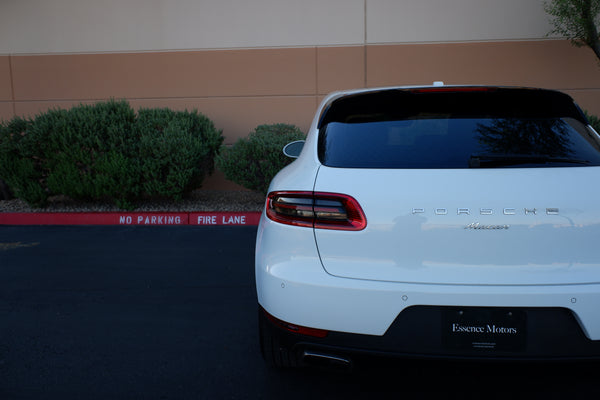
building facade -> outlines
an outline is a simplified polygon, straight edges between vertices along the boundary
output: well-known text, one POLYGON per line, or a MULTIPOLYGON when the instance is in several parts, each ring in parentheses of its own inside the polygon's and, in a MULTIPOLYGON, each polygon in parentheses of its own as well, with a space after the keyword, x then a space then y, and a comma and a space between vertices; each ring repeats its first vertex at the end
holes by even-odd
MULTIPOLYGON (((443 81, 447 84, 480 84, 534 86, 567 91, 585 110, 600 116, 600 65, 590 49, 573 47, 568 40, 547 35, 551 27, 541 0, 258 0, 250 2, 234 0, 98 0, 91 2, 76 0, 8 0, 0 2, 0 120, 17 115, 34 115, 49 108, 64 107, 112 98, 126 99, 135 107, 170 107, 174 109, 197 109, 212 119, 230 145, 260 124, 283 122, 295 124, 306 131, 321 99, 331 91, 350 88, 421 84, 443 81)), ((236 188, 218 173, 205 184, 209 188, 236 188)))

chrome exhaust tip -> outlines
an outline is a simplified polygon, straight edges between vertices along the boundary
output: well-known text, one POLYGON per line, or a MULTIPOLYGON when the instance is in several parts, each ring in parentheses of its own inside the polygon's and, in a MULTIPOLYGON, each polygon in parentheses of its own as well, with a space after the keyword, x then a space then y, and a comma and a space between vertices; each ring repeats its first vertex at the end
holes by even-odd
POLYGON ((302 361, 306 364, 310 366, 326 367, 330 367, 347 370, 351 369, 352 365, 351 359, 342 356, 329 354, 316 351, 312 350, 304 350, 301 357, 302 361))

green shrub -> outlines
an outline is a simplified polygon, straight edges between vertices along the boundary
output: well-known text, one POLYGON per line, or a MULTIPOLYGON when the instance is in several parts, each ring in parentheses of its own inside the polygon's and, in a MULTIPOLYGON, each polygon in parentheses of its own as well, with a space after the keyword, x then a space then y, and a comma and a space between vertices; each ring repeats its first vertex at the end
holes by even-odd
POLYGON ((11 120, 0 125, 0 177, 8 186, 15 197, 20 198, 32 205, 37 206, 45 205, 48 195, 45 189, 45 170, 40 141, 30 133, 33 120, 16 117, 11 120))
POLYGON ((282 149, 287 143, 306 138, 303 133, 297 126, 286 124, 275 124, 273 125, 260 125, 246 138, 239 139, 234 145, 228 148, 223 148, 217 159, 217 166, 225 175, 228 179, 249 189, 266 193, 270 182, 277 172, 293 161, 282 153, 282 149))
POLYGON ((214 159, 222 143, 223 139, 220 131, 216 130, 211 120, 197 112, 177 112, 167 109, 144 109, 139 111, 137 126, 140 138, 140 148, 141 172, 143 179, 143 192, 149 196, 167 196, 175 199, 179 199, 194 189, 200 186, 205 176, 213 172, 214 166, 214 159))
POLYGON ((136 198, 139 192, 136 146, 137 139, 134 135, 135 113, 126 101, 110 101, 91 105, 82 105, 66 110, 51 110, 37 117, 34 122, 31 133, 41 139, 44 144, 44 157, 47 161, 48 174, 47 185, 49 192, 55 194, 62 194, 78 200, 111 200, 123 205, 136 198))
POLYGON ((590 114, 586 111, 585 114, 591 126, 599 133, 600 133, 600 119, 598 116, 590 114))
POLYGON ((49 195, 66 195, 73 199, 114 201, 120 208, 132 208, 132 203, 143 197, 162 196, 177 199, 200 185, 204 177, 213 170, 215 156, 223 139, 210 120, 196 112, 175 112, 167 109, 143 110, 137 115, 127 102, 112 100, 91 105, 82 105, 66 110, 50 110, 31 119, 16 118, 0 125, 0 179, 4 180, 11 189, 15 196, 23 199, 33 206, 45 206, 49 195))

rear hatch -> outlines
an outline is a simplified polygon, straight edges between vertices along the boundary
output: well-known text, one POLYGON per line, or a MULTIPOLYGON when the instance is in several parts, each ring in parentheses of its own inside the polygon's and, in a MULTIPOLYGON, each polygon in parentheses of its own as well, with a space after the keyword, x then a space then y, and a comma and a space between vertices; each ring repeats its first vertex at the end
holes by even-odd
POLYGON ((598 135, 587 126, 585 119, 569 97, 557 92, 530 89, 462 88, 445 87, 410 91, 402 90, 375 92, 338 100, 322 118, 319 136, 319 156, 322 164, 315 182, 315 191, 348 194, 358 201, 366 217, 366 228, 360 231, 346 231, 315 229, 315 237, 324 268, 332 275, 349 278, 414 283, 502 285, 600 283, 600 253, 595 245, 600 235, 599 189, 597 183, 600 178, 600 147, 598 135))

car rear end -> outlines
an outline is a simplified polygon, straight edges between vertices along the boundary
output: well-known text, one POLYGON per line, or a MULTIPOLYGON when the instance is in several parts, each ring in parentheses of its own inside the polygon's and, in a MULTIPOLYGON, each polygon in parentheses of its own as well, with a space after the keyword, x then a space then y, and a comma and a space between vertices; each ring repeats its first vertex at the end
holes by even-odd
POLYGON ((293 365, 304 359, 349 363, 353 355, 362 353, 410 356, 520 359, 591 358, 600 356, 600 258, 595 243, 600 234, 600 212, 598 208, 600 168, 600 139, 569 96, 555 91, 522 88, 433 86, 425 87, 375 89, 333 94, 325 99, 314 121, 300 157, 273 180, 258 232, 256 258, 256 278, 261 320, 263 353, 276 365, 293 365))

